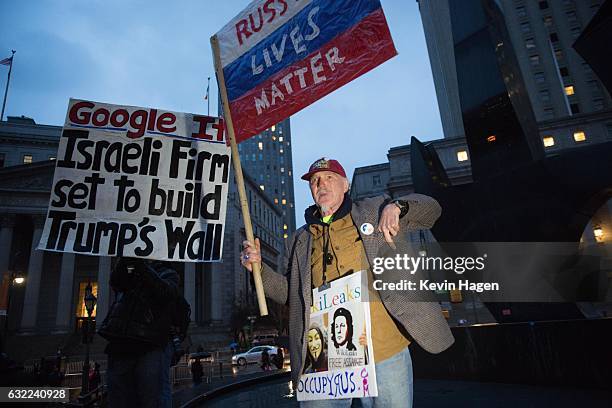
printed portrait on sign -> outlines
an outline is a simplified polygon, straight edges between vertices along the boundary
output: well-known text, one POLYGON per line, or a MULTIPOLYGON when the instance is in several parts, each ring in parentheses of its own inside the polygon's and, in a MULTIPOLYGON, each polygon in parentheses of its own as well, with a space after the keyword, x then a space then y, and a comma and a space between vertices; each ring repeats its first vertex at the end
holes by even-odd
POLYGON ((317 318, 312 320, 307 333, 307 351, 306 360, 303 373, 323 372, 328 370, 328 334, 326 328, 327 324, 327 312, 317 318))
POLYGON ((331 315, 329 326, 330 333, 329 360, 329 364, 330 368, 340 368, 353 367, 367 364, 367 346, 363 304, 361 303, 355 303, 353 304, 346 304, 335 309, 331 315))

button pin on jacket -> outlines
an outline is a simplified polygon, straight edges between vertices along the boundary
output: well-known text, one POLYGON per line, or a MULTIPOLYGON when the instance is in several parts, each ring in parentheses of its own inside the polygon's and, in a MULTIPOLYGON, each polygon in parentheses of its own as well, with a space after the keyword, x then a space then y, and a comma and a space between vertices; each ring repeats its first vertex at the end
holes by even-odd
POLYGON ((365 223, 361 225, 360 230, 363 234, 367 235, 371 235, 374 231, 374 228, 372 224, 368 223, 365 223))

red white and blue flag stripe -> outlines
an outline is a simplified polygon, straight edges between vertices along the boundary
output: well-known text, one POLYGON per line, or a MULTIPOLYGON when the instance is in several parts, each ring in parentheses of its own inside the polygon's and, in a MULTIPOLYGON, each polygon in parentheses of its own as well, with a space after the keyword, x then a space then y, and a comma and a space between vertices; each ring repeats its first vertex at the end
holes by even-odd
POLYGON ((379 0, 255 0, 251 4, 216 34, 227 93, 237 141, 242 141, 268 128, 384 62, 397 54, 379 0))

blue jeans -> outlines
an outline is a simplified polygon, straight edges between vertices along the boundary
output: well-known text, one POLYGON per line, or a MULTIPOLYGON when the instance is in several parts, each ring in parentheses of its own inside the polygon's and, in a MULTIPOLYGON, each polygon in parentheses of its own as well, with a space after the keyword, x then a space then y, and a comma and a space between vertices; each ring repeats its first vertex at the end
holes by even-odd
MULTIPOLYGON (((378 397, 372 397, 355 399, 365 408, 398 408, 402 407, 411 408, 413 400, 413 374, 411 356, 407 346, 405 349, 393 356, 379 363, 375 364, 378 389, 378 397)), ((350 408, 353 401, 352 399, 338 399, 334 400, 326 400, 306 401, 300 402, 300 408, 350 408)))
POLYGON ((172 408, 172 394, 169 376, 173 348, 170 343, 164 348, 156 348, 143 354, 127 355, 109 354, 108 359, 107 377, 108 393, 108 408, 130 407, 157 408, 172 408))

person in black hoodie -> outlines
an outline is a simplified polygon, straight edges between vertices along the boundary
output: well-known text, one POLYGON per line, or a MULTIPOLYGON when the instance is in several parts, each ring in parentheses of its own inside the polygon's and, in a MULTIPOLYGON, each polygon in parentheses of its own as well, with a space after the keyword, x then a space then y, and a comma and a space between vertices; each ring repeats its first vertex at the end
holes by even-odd
POLYGON ((169 373, 173 351, 171 336, 171 327, 173 323, 173 312, 179 296, 179 277, 175 270, 169 267, 170 263, 130 258, 121 258, 111 273, 110 284, 117 295, 98 333, 109 341, 105 351, 108 356, 107 381, 108 387, 108 406, 112 408, 119 407, 171 407, 172 403, 169 373))

